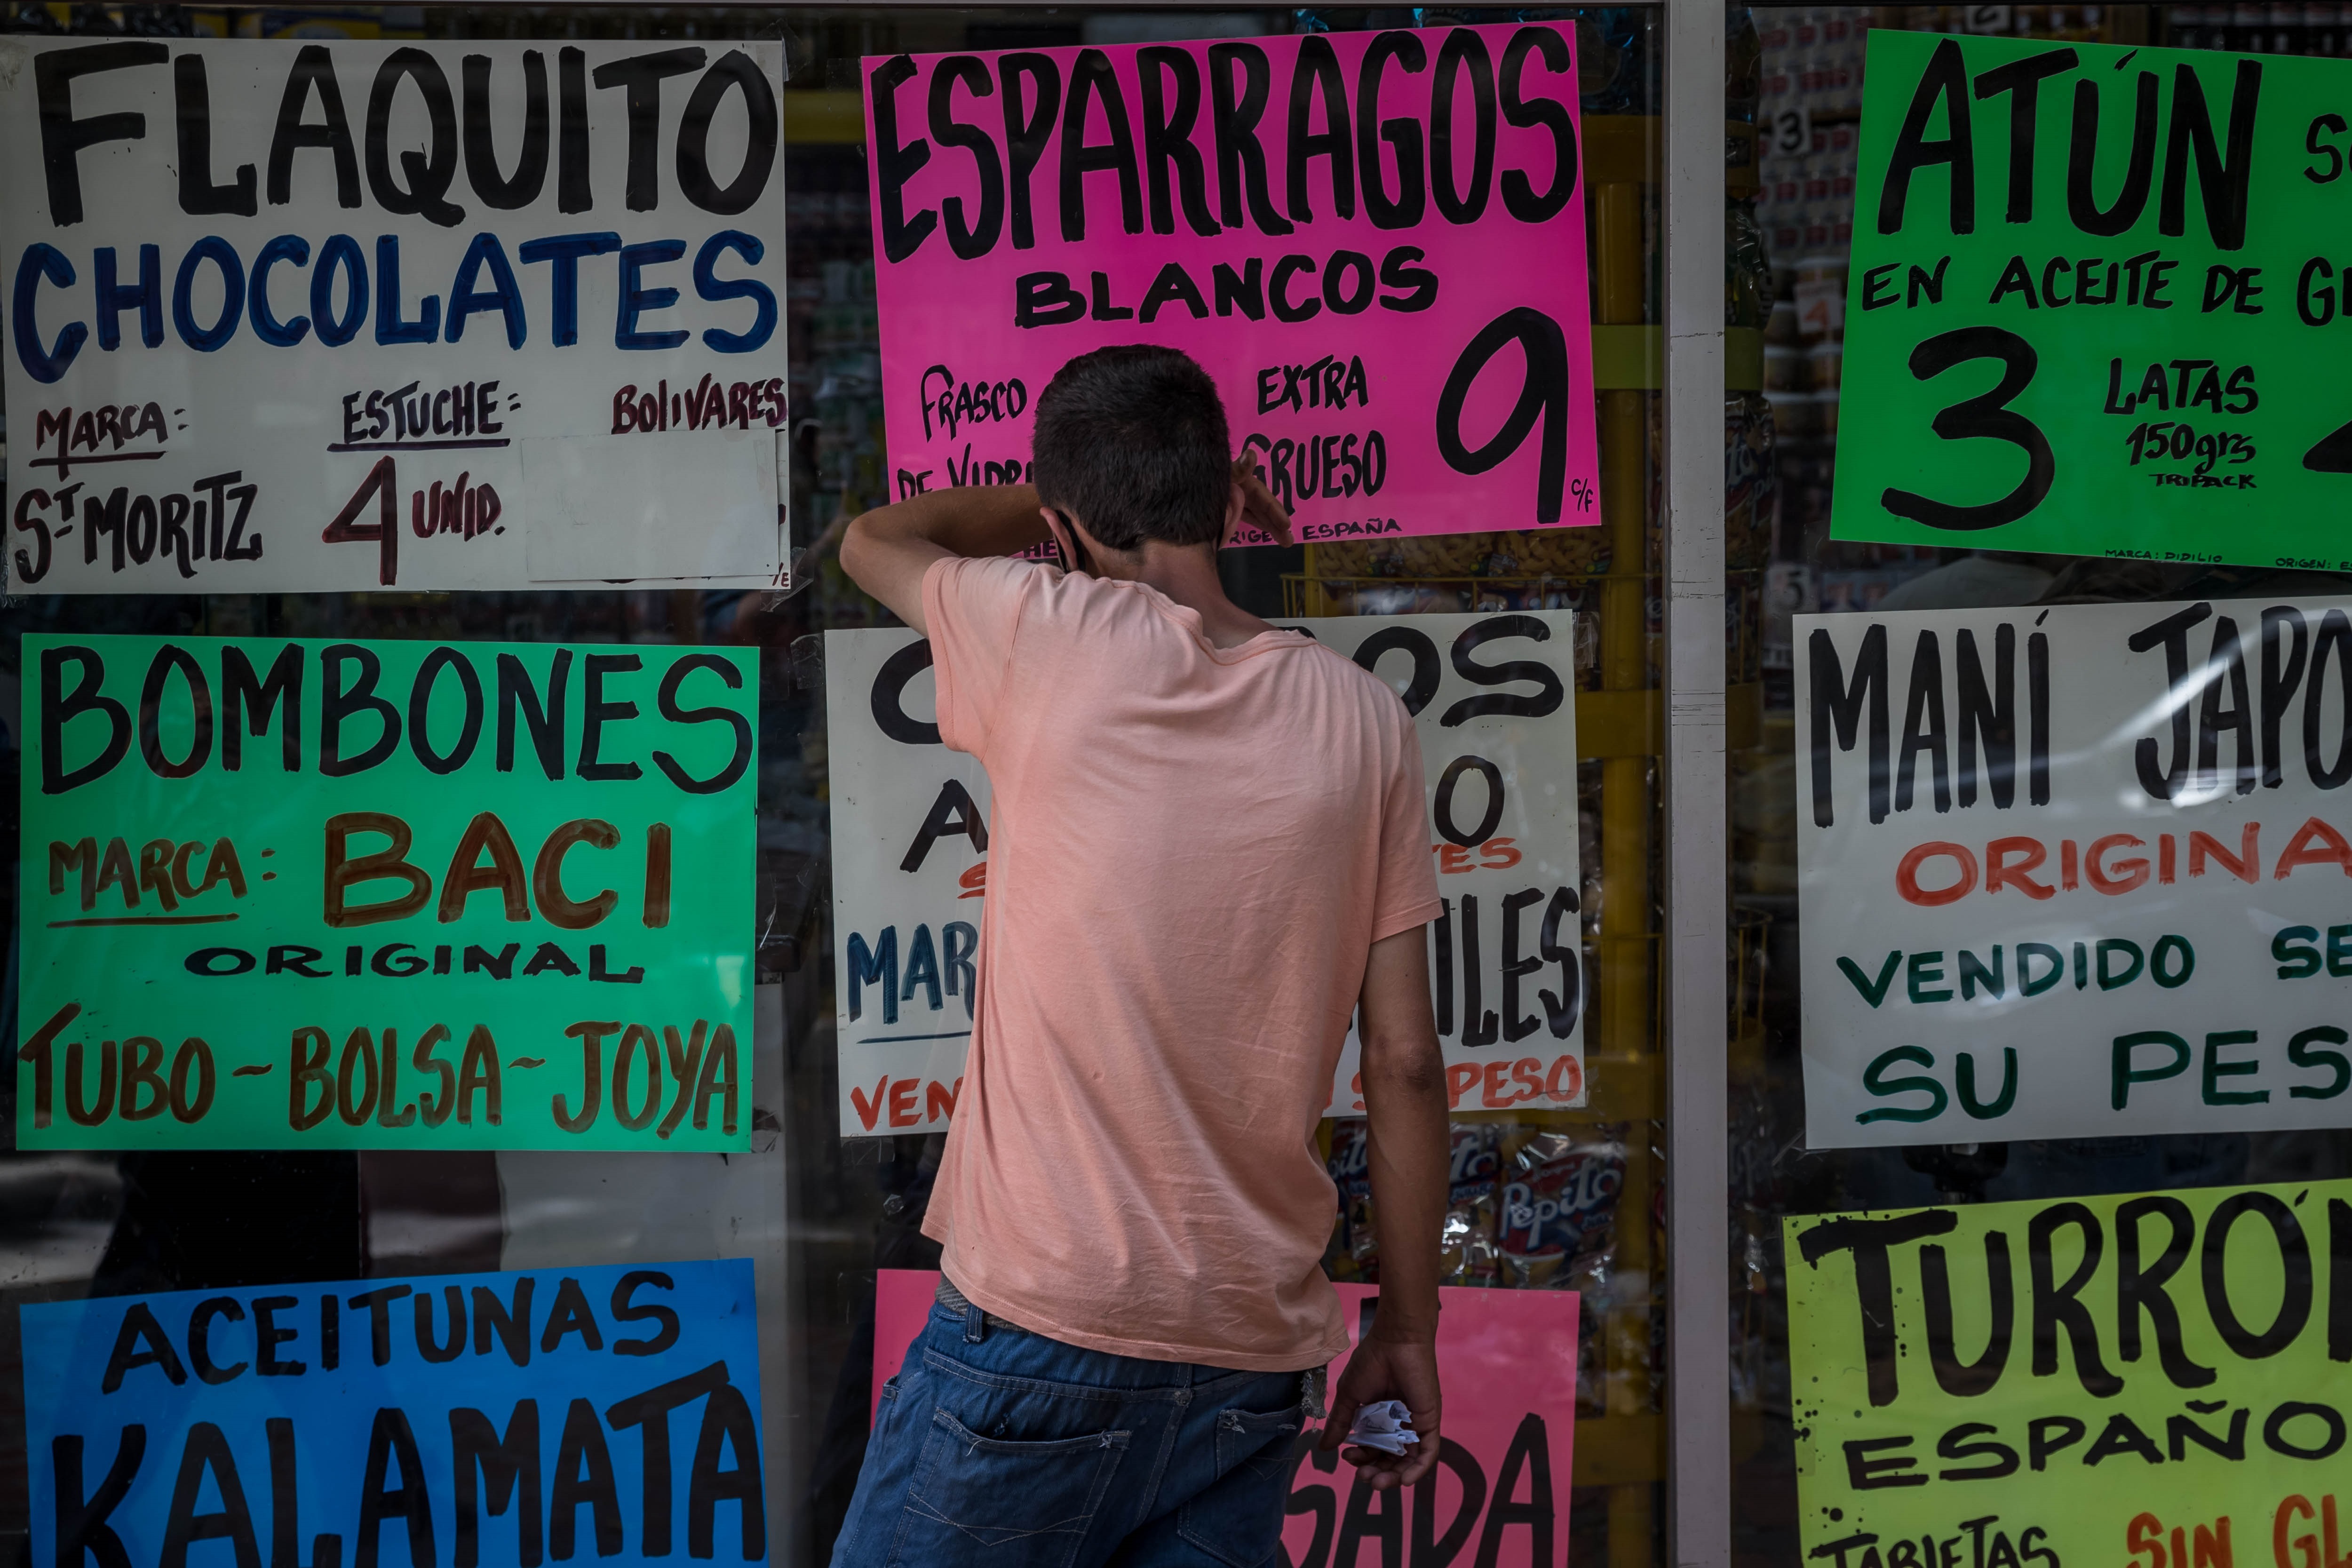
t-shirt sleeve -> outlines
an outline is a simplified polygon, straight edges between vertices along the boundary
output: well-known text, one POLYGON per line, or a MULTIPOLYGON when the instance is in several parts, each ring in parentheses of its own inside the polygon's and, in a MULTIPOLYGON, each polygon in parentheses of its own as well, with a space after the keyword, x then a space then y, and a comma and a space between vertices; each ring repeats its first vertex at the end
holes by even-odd
POLYGON ((1379 883, 1372 905, 1374 915, 1371 938, 1375 942, 1437 918, 1442 911, 1428 829, 1423 758, 1416 731, 1409 720, 1402 722, 1384 797, 1379 854, 1379 883))
POLYGON ((1006 696, 1014 642, 1039 568, 1032 563, 1010 558, 945 558, 928 568, 923 580, 924 610, 933 657, 940 737, 950 748, 982 757, 1006 696))

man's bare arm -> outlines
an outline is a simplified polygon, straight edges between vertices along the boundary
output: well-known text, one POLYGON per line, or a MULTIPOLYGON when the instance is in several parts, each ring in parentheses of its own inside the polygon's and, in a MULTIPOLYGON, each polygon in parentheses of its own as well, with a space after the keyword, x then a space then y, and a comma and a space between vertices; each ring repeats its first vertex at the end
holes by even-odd
POLYGON ((927 635, 922 599, 922 579, 931 564, 941 558, 1001 556, 1016 553, 1050 537, 1034 486, 969 487, 924 493, 862 514, 851 523, 839 551, 843 568, 862 589, 893 611, 909 626, 927 635))
POLYGON ((1372 1328, 1352 1354, 1333 1397, 1321 1447, 1338 1447, 1363 1404, 1391 1397, 1405 1401, 1421 1441, 1399 1458, 1352 1449, 1348 1456, 1379 1489, 1412 1485, 1431 1468, 1437 1456, 1441 1405, 1433 1343, 1437 1326, 1441 1235, 1448 1191, 1450 1149, 1444 1071, 1431 1006, 1425 930, 1420 925, 1373 943, 1360 997, 1361 1080, 1369 1121, 1369 1165, 1381 1268, 1380 1300, 1372 1328))

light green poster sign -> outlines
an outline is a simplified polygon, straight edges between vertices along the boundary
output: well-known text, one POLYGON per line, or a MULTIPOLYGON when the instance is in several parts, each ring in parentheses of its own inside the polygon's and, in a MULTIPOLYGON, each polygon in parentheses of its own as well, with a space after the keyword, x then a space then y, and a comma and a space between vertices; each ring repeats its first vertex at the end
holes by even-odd
POLYGON ((2352 386, 2335 375, 2352 342, 2352 62, 1878 31, 1870 35, 1847 312, 1832 533, 1842 539, 2188 562, 2352 569, 2341 520, 2352 499, 2352 386))
POLYGON ((2352 1182, 2333 1181, 1793 1217, 1784 1222, 1794 1426, 1806 1563, 1840 1568, 2337 1568, 2352 1542, 2352 1451, 2347 1448, 2352 1381, 2352 1182))
POLYGON ((19 1148, 336 1148, 736 1150, 749 1148, 757 669, 754 654, 727 647, 28 636, 25 638, 16 1135, 19 1148))

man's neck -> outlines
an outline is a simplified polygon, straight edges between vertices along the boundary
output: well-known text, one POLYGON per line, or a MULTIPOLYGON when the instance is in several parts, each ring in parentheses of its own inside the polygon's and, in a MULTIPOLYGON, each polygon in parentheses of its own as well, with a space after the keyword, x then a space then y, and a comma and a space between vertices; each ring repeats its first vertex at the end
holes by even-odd
POLYGON ((1098 574, 1109 579, 1133 581, 1154 588, 1177 604, 1196 611, 1211 644, 1221 648, 1234 647, 1273 628, 1266 622, 1234 605, 1224 593, 1216 568, 1214 545, 1181 546, 1148 539, 1138 551, 1125 552, 1096 552, 1093 565, 1098 574))

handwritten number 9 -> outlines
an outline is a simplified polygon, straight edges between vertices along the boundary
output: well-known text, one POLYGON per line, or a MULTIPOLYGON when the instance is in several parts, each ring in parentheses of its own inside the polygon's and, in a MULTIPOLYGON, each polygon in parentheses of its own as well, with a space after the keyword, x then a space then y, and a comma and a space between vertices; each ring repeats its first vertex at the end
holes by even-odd
POLYGON ((1936 529, 1974 531, 2006 525, 2030 514, 2046 497, 2054 480, 2054 457, 2048 439, 2033 422, 2006 405, 2030 384, 2038 367, 2038 353, 2025 339, 2001 328, 1980 326, 1945 332, 1921 342, 1910 355, 1909 367, 1916 379, 1928 381, 1960 364, 1979 359, 1998 359, 2005 368, 2000 381, 1988 392, 1948 406, 1937 414, 1930 427, 1946 441, 1989 437, 2021 447, 2028 457, 2026 474, 2016 489, 2000 500, 1971 506, 1954 505, 1889 486, 1883 493, 1882 505, 1890 512, 1936 529))
POLYGON ((1495 468, 1517 452, 1540 420, 1541 427, 1536 503, 1536 521, 1544 524, 1557 523, 1562 516, 1569 434, 1569 363, 1564 333, 1557 321, 1533 308, 1518 307, 1499 315, 1470 341, 1444 383, 1437 409, 1436 432, 1439 454, 1457 473, 1480 474, 1495 468), (1468 395, 1489 362, 1510 342, 1520 343, 1526 357, 1525 379, 1516 404, 1496 434, 1475 450, 1464 441, 1461 424, 1468 395))

